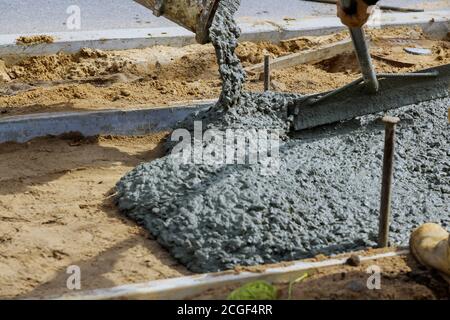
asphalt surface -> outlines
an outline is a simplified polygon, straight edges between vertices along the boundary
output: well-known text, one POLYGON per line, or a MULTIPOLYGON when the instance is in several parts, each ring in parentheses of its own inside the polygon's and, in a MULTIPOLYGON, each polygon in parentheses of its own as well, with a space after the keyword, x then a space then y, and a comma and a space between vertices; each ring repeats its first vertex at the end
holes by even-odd
MULTIPOLYGON (((135 28, 151 28, 175 26, 173 23, 163 18, 155 18, 149 10, 130 0, 17 0, 13 1, 7 0, 0 0, 0 11, 2 15, 0 22, 0 34, 16 34, 69 31, 66 22, 69 16, 67 9, 74 4, 80 8, 81 18, 81 27, 80 31, 135 28)), ((238 20, 253 19, 270 20, 274 22, 279 21, 285 18, 300 19, 312 16, 327 16, 335 14, 335 6, 326 4, 314 3, 301 0, 284 0, 280 1, 264 0, 243 0, 238 13, 238 20)), ((419 7, 424 3, 426 9, 450 9, 450 0, 382 0, 380 4, 419 7)))

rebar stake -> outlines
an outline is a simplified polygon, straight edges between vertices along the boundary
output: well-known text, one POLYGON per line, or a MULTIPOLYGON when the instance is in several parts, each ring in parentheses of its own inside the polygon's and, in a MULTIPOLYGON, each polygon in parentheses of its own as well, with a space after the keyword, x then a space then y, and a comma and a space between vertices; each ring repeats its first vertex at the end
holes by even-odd
POLYGON ((264 91, 269 91, 270 89, 270 57, 269 55, 265 55, 264 58, 264 91))
POLYGON ((379 227, 378 244, 380 248, 386 248, 389 244, 389 225, 391 212, 391 192, 393 173, 394 150, 395 140, 395 126, 400 120, 399 118, 386 116, 381 119, 385 125, 385 139, 383 163, 383 170, 381 196, 380 213, 379 227))

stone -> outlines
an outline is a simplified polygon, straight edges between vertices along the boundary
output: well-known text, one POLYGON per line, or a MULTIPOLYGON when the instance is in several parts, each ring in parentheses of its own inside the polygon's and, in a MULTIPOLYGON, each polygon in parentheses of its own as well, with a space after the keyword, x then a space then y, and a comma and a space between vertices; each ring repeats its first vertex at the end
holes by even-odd
POLYGON ((346 264, 352 266, 356 267, 361 265, 361 260, 359 256, 357 255, 352 255, 347 259, 346 264))
POLYGON ((285 92, 287 91, 287 87, 284 83, 274 80, 272 80, 271 83, 271 88, 275 91, 281 92, 285 92))
POLYGON ((0 83, 3 82, 7 82, 11 81, 11 79, 8 74, 7 72, 7 68, 5 62, 2 60, 0 60, 0 83))

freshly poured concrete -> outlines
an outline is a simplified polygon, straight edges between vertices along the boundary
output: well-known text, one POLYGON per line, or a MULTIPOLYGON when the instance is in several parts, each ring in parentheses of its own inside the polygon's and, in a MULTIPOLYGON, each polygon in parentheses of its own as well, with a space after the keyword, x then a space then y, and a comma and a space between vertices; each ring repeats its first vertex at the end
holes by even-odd
MULTIPOLYGON (((375 115, 343 124, 303 133, 282 146, 280 151, 281 167, 276 175, 261 175, 258 166, 219 166, 181 165, 171 156, 141 165, 124 177, 118 185, 120 208, 150 231, 178 259, 192 270, 200 272, 220 270, 237 265, 264 263, 308 257, 320 252, 331 253, 375 245, 377 228, 384 132, 375 115)), ((394 244, 406 244, 411 230, 422 223, 432 221, 448 227, 450 223, 450 149, 446 110, 450 99, 401 108, 392 114, 400 116, 402 122, 398 129, 393 196, 391 238, 394 244)))
POLYGON ((239 102, 246 75, 239 59, 234 53, 238 43, 238 39, 240 35, 240 30, 236 23, 232 22, 239 7, 240 1, 223 1, 218 4, 219 8, 210 28, 210 34, 211 42, 214 44, 222 82, 222 91, 219 104, 226 109, 236 106, 239 102))
MULTIPOLYGON (((378 215, 384 133, 382 125, 376 122, 380 115, 371 115, 353 121, 300 133, 281 144, 279 152, 279 169, 266 171, 259 164, 237 165, 183 163, 180 153, 170 153, 165 157, 139 166, 122 178, 117 185, 117 202, 122 212, 148 229, 171 254, 193 271, 202 272, 222 270, 238 265, 248 265, 304 258, 320 253, 331 253, 375 245, 378 215)), ((446 226, 450 225, 450 159, 450 149, 446 111, 450 99, 441 99, 415 106, 403 107, 390 114, 400 116, 402 122, 398 129, 393 199, 392 242, 398 244, 406 244, 411 229, 423 222, 432 221, 446 226)), ((220 35, 212 38, 216 47, 224 84, 224 96, 219 104, 195 119, 203 121, 203 129, 276 129, 284 138, 289 132, 290 123, 286 117, 288 107, 297 97, 290 95, 245 93, 237 90, 242 72, 225 64, 230 61, 236 63, 232 49, 235 24, 230 19, 226 9, 216 22, 224 24, 224 35, 231 36, 228 44, 221 43, 220 30, 212 28, 220 35)), ((224 147, 217 141, 203 142, 203 148, 224 147)), ((186 123, 181 126, 192 130, 192 123, 186 123)), ((238 0, 228 0, 236 4, 238 0)))

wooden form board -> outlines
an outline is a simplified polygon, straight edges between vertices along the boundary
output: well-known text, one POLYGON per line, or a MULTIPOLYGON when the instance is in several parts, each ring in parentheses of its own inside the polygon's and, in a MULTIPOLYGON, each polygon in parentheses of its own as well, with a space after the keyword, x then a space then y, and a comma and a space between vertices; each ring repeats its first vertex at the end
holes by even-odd
MULTIPOLYGON (((354 50, 352 40, 349 38, 338 42, 324 45, 320 47, 296 53, 291 54, 273 59, 270 64, 271 70, 274 70, 292 67, 301 64, 311 63, 315 63, 332 58, 338 55, 351 52, 354 50)), ((246 68, 246 72, 253 74, 256 74, 264 72, 264 63, 260 63, 250 67, 246 68)))

